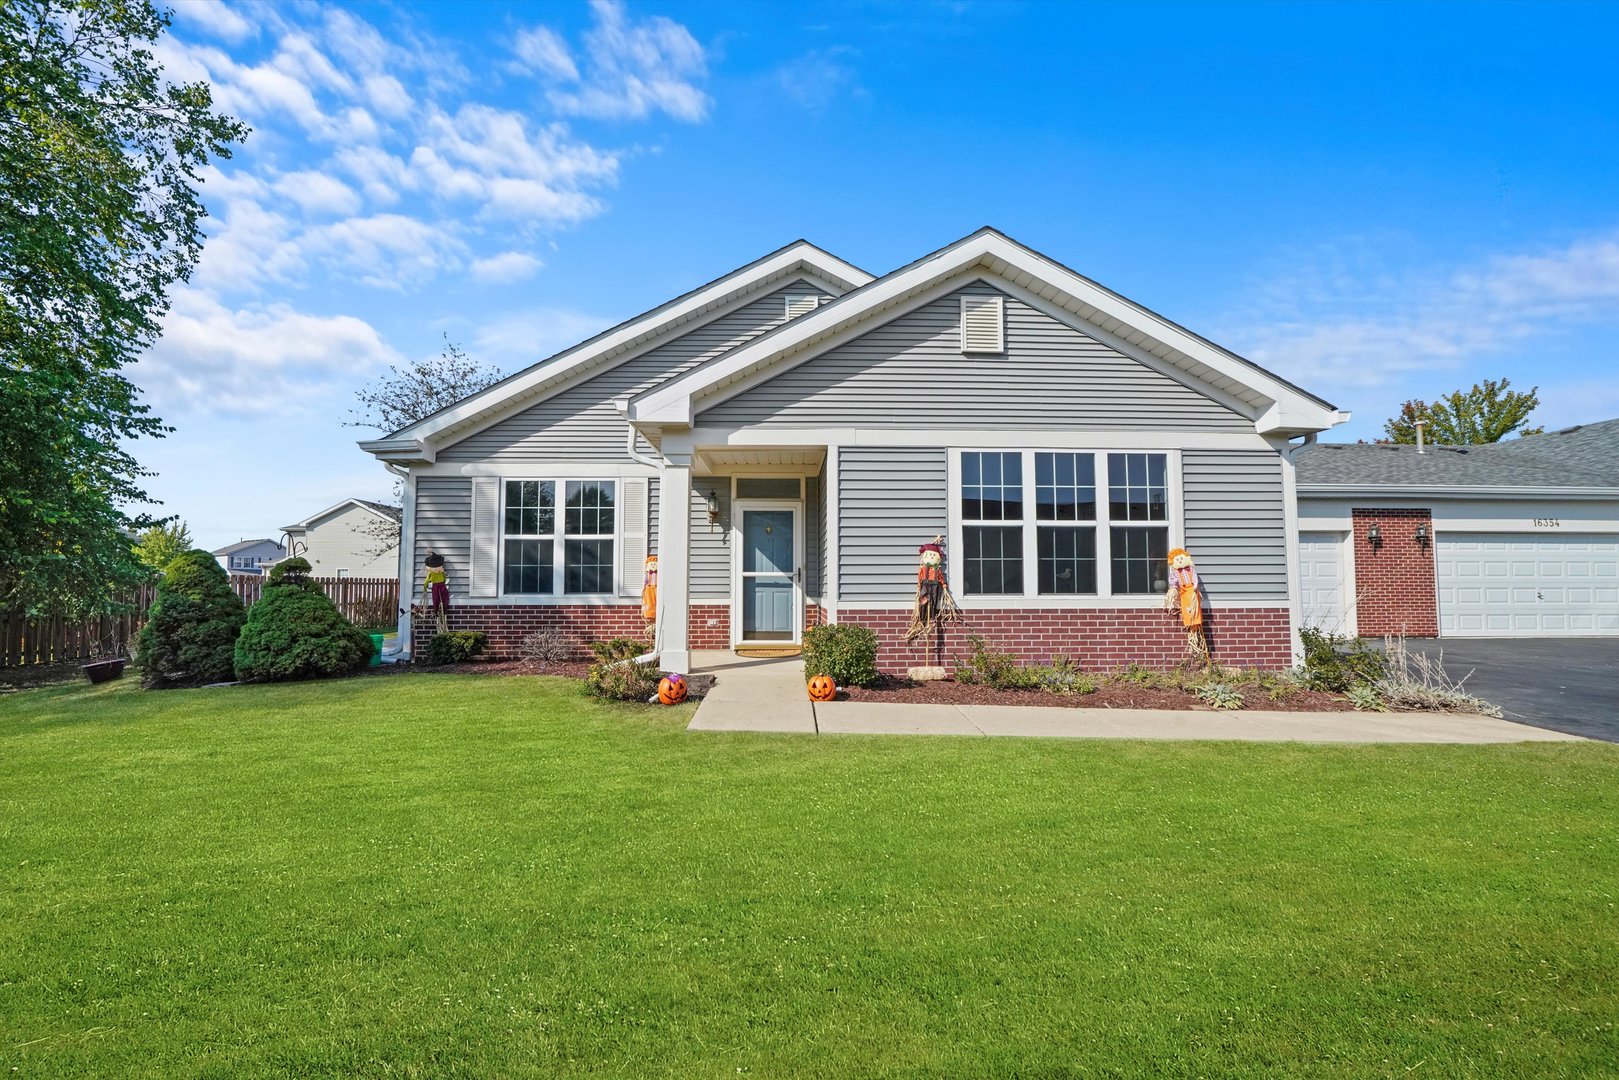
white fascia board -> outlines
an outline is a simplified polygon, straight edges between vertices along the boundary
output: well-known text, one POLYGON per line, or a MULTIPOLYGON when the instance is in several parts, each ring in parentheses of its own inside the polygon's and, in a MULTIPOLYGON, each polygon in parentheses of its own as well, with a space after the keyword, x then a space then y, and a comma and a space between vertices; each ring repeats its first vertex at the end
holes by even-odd
MULTIPOLYGON (((834 301, 777 331, 639 395, 628 404, 630 421, 691 425, 699 397, 707 409, 727 398, 725 387, 756 367, 771 364, 872 315, 881 314, 907 297, 964 270, 983 264, 986 275, 1013 279, 1008 270, 1016 270, 1056 292, 1050 299, 1064 307, 1076 304, 1136 329, 1214 375, 1210 382, 1248 390, 1269 402, 1269 426, 1256 425, 1260 431, 1323 431, 1347 417, 1279 379, 1006 238, 987 230, 834 301), (718 390, 707 398, 705 390, 718 390)), ((1028 290, 1027 280, 1013 282, 1028 290)))
POLYGON ((1574 500, 1619 500, 1619 488, 1577 487, 1451 486, 1417 485, 1409 486, 1360 484, 1298 484, 1299 499, 1363 498, 1368 499, 1501 499, 1505 500, 1563 498, 1574 500))
POLYGON ((410 437, 428 439, 440 432, 481 416, 507 399, 526 396, 538 386, 564 378, 580 367, 588 366, 680 326, 728 298, 754 290, 763 283, 786 277, 799 269, 853 289, 872 281, 872 276, 802 240, 668 304, 648 312, 554 356, 395 433, 393 438, 410 437))
POLYGON ((435 459, 435 449, 414 438, 391 438, 358 441, 358 446, 367 453, 386 463, 394 463, 407 466, 432 463, 435 459))
POLYGON ((306 531, 335 513, 351 506, 356 507, 380 519, 390 522, 396 522, 393 518, 381 512, 359 499, 351 497, 324 509, 296 524, 283 527, 281 532, 306 531))

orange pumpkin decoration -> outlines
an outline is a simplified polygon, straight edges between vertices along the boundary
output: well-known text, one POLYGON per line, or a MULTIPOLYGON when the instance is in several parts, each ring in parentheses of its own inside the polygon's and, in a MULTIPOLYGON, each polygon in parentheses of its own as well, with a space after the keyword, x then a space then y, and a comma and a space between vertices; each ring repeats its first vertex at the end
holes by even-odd
POLYGON ((813 701, 831 701, 835 699, 837 690, 834 680, 829 676, 823 674, 812 677, 808 682, 808 696, 813 701))
POLYGON ((688 686, 682 675, 672 673, 661 679, 658 690, 658 700, 665 705, 675 705, 685 701, 688 695, 688 686))

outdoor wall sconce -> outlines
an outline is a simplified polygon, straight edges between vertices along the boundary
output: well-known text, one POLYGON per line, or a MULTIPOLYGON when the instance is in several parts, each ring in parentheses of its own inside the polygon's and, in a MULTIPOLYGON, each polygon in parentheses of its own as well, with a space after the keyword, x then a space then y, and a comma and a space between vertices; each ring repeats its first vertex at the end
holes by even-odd
POLYGON ((711 489, 706 498, 706 507, 709 523, 713 529, 718 527, 720 515, 720 505, 716 490, 711 489))
POLYGON ((1427 524, 1419 524, 1416 529, 1415 534, 1415 540, 1419 547, 1426 547, 1429 537, 1429 532, 1427 524))
POLYGON ((1382 538, 1380 528, 1377 524, 1373 524, 1368 527, 1366 537, 1368 542, 1374 549, 1380 547, 1382 542, 1382 538))

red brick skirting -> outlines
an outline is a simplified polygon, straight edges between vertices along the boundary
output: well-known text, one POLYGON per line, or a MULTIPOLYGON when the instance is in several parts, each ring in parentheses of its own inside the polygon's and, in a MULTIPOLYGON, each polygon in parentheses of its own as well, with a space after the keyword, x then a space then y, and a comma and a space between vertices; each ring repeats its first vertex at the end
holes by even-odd
MULTIPOLYGON (((1095 609, 1058 609, 1048 608, 973 610, 930 642, 907 644, 904 639, 911 613, 903 610, 839 608, 837 622, 864 625, 877 632, 879 642, 878 668, 890 672, 902 672, 910 666, 949 665, 968 652, 968 635, 981 634, 996 650, 1010 652, 1026 662, 1047 663, 1056 655, 1076 659, 1085 670, 1106 670, 1134 663, 1153 668, 1175 667, 1185 657, 1186 635, 1176 614, 1153 608, 1095 609)), ((1279 669, 1292 665, 1290 616, 1287 607, 1214 610, 1205 614, 1206 634, 1216 662, 1231 666, 1279 669)))
POLYGON ((1352 508, 1352 537, 1355 578, 1357 631, 1364 636, 1397 635, 1429 637, 1438 635, 1436 583, 1431 514, 1429 509, 1378 509, 1352 508), (1366 536, 1373 524, 1379 527, 1381 542, 1374 546, 1366 536), (1418 525, 1428 526, 1428 540, 1420 545, 1415 538, 1418 525))
MULTIPOLYGON (((517 658, 522 637, 536 630, 556 630, 577 642, 576 659, 589 659, 588 642, 622 636, 642 638, 646 637, 647 623, 642 619, 639 602, 616 605, 453 605, 452 601, 449 622, 450 630, 482 631, 489 636, 485 655, 498 658, 517 658)), ((418 657, 437 631, 435 618, 430 614, 416 616, 412 621, 413 655, 418 657)))
MULTIPOLYGON (((540 629, 559 631, 578 642, 577 659, 589 658, 588 642, 621 636, 646 637, 648 627, 641 616, 639 603, 616 605, 554 605, 464 604, 450 608, 450 630, 484 631, 488 636, 486 655, 503 658, 515 658, 523 636, 540 629)), ((689 640, 691 650, 730 649, 730 603, 695 603, 690 607, 689 640)), ((437 631, 434 617, 427 615, 412 620, 413 653, 421 651, 437 631)), ((806 605, 806 627, 820 623, 820 609, 812 603, 806 605)))

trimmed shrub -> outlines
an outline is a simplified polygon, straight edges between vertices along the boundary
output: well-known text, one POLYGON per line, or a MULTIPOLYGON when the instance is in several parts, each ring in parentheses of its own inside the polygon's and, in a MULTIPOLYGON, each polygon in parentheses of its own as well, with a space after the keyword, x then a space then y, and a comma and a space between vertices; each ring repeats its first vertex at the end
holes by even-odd
POLYGON ((487 645, 487 633, 475 631, 450 631, 434 635, 427 644, 424 660, 427 664, 436 666, 469 662, 482 653, 487 645))
POLYGON ((869 686, 877 680, 876 660, 878 645, 875 633, 866 627, 851 623, 839 623, 813 627, 804 630, 802 655, 806 680, 818 675, 828 675, 839 686, 869 686))
POLYGON ((301 559, 289 559, 274 568, 261 598, 250 610, 234 651, 235 668, 238 678, 254 680, 301 680, 351 674, 367 666, 374 651, 369 634, 350 623, 307 575, 308 563, 301 559))
POLYGON ((1383 654, 1371 648, 1362 638, 1337 635, 1316 629, 1307 628, 1300 631, 1304 651, 1303 680, 1309 689, 1341 693, 1353 685, 1361 683, 1375 683, 1387 673, 1388 661, 1383 654))
POLYGON ((233 649, 248 613, 230 586, 226 572, 211 553, 196 549, 182 553, 165 568, 146 622, 136 639, 137 657, 142 669, 142 685, 150 688, 203 685, 233 678, 233 649))
POLYGON ((996 651, 979 634, 968 637, 969 653, 965 658, 957 658, 955 662, 955 678, 958 683, 983 685, 999 690, 1024 690, 1040 688, 1043 676, 1038 668, 1021 666, 1013 654, 996 651))
POLYGON ((590 648, 597 658, 587 673, 586 684, 589 694, 610 700, 646 702, 656 694, 663 673, 656 664, 634 662, 634 658, 646 654, 650 647, 646 642, 633 638, 621 637, 591 643, 590 648))

